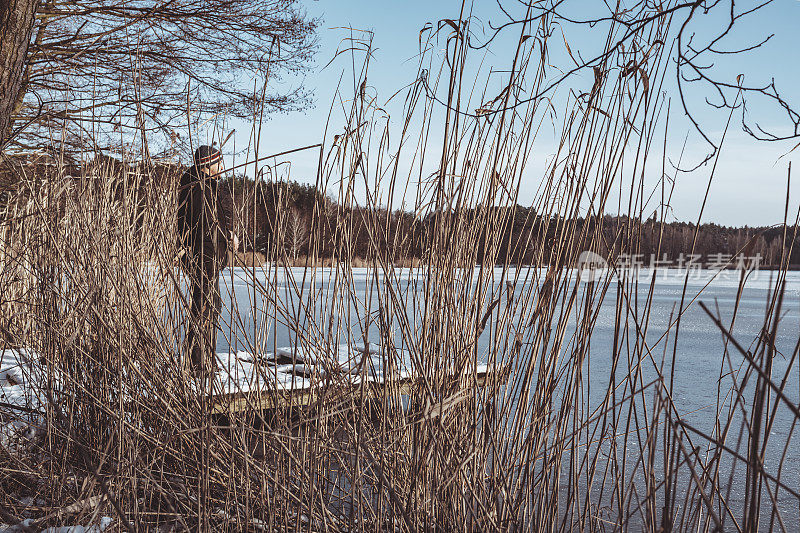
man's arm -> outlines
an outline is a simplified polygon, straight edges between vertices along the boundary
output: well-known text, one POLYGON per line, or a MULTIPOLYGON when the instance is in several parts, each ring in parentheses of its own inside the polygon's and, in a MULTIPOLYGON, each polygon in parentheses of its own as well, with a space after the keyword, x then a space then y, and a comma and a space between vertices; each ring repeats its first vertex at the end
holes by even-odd
POLYGON ((218 242, 224 249, 227 258, 227 253, 231 251, 236 252, 238 249, 238 239, 234 230, 234 206, 232 196, 227 185, 219 184, 217 188, 217 213, 216 213, 218 242))
POLYGON ((185 174, 181 179, 178 186, 177 199, 176 228, 176 244, 179 256, 184 247, 187 245, 186 240, 190 225, 189 216, 189 205, 190 191, 185 182, 185 174))

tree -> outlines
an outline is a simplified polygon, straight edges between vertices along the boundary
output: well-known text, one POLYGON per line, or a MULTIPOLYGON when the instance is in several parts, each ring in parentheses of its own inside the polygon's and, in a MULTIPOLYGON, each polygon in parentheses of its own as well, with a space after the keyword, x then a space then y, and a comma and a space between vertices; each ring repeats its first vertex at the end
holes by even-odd
POLYGON ((102 149, 113 148, 137 134, 140 139, 157 137, 165 148, 188 145, 185 133, 187 124, 196 124, 217 113, 243 117, 264 113, 299 109, 309 105, 310 95, 299 86, 281 91, 275 89, 274 81, 307 70, 316 47, 316 20, 310 19, 296 6, 296 0, 42 0, 31 39, 27 65, 19 82, 22 88, 15 102, 14 120, 22 127, 16 146, 39 146, 66 130, 66 142, 102 149))
POLYGON ((307 226, 300 212, 296 209, 292 209, 287 219, 286 236, 286 243, 288 251, 291 256, 293 264, 297 261, 298 256, 308 240, 308 231, 307 226))
POLYGON ((28 47, 34 25, 34 15, 39 0, 9 0, 0 3, 0 151, 9 132, 12 115, 22 87, 22 74, 25 70, 28 47))

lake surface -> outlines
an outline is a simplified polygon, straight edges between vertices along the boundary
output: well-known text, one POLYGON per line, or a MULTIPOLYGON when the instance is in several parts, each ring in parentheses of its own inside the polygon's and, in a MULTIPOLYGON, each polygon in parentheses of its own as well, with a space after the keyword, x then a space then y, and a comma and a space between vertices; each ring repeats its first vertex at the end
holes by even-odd
MULTIPOLYGON (((735 372, 748 366, 741 354, 728 343, 727 350, 734 373, 729 376, 725 336, 698 304, 701 300, 730 328, 735 339, 746 349, 752 349, 762 332, 776 278, 774 271, 752 272, 740 294, 738 271, 695 271, 687 278, 682 271, 659 271, 651 289, 653 272, 643 268, 635 278, 629 276, 622 285, 613 277, 603 298, 595 297, 593 326, 585 359, 581 385, 585 412, 591 412, 605 400, 611 378, 615 341, 635 342, 637 329, 647 323, 646 348, 630 351, 618 360, 614 381, 620 384, 632 366, 641 365, 642 384, 658 376, 652 361, 665 357, 664 370, 674 373, 673 400, 683 420, 709 434, 713 434, 718 399, 729 392, 735 372), (674 345, 674 322, 685 293, 678 340, 674 345), (623 301, 624 312, 618 313, 616 301, 623 301), (675 366, 669 364, 675 351, 675 366)), ((388 277, 365 268, 343 271, 278 267, 259 270, 239 268, 225 270, 220 277, 224 303, 217 351, 271 351, 276 347, 295 345, 301 337, 312 342, 356 343, 381 341, 380 321, 388 318, 396 346, 405 348, 415 343, 414 333, 422 322, 427 284, 425 269, 393 270, 388 277), (409 325, 404 330, 394 316, 405 313, 409 325), (398 298, 393 303, 386 297, 388 284, 398 298)), ((522 332, 534 305, 534 297, 547 271, 532 268, 493 270, 481 285, 490 295, 485 302, 501 299, 491 320, 520 325, 516 330, 522 332)), ((790 364, 800 336, 800 272, 788 272, 775 342, 777 350, 771 373, 775 382, 786 381, 785 394, 795 405, 800 403, 800 364, 790 364)), ((793 434, 795 418, 780 405, 769 433, 765 469, 776 474, 782 454, 786 453, 780 479, 794 490, 800 490, 800 446, 793 434)), ((557 313, 569 310, 559 356, 566 366, 576 348, 575 325, 581 323, 588 281, 581 279, 574 306, 559 303, 557 313)), ((479 360, 489 362, 506 343, 498 338, 514 328, 490 324, 478 340, 476 353, 479 360)), ((732 483, 730 505, 743 503, 744 471, 741 464, 727 473, 732 483)), ((800 523, 798 501, 785 492, 779 497, 787 525, 800 523)), ((751 377, 745 392, 747 410, 751 406, 756 376, 751 377)), ((734 415, 733 445, 742 421, 734 415)), ((508 397, 519 398, 521 390, 513 390, 508 397)), ((468 291, 478 287, 476 274, 468 291)), ((515 361, 516 369, 523 368, 525 361, 515 361)), ((564 273, 573 281, 577 272, 564 273)), ((701 438, 695 444, 707 444, 701 438)), ((769 515, 761 523, 769 524, 769 515)))

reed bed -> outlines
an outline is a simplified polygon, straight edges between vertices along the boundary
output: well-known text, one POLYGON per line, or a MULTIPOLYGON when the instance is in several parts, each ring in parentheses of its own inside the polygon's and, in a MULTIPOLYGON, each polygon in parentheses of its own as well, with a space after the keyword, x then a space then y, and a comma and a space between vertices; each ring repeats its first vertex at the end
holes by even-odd
MULTIPOLYGON (((546 60, 552 34, 543 19, 541 27, 522 27, 513 70, 498 98, 468 74, 475 60, 462 35, 470 29, 463 20, 422 42, 417 80, 393 98, 405 100, 399 122, 385 113, 367 87, 370 54, 349 51, 358 67, 336 104, 342 124, 333 120, 320 148, 317 188, 335 195, 339 202, 318 207, 309 230, 309 257, 291 258, 284 245, 287 224, 280 209, 263 264, 223 271, 222 292, 241 291, 226 304, 220 342, 260 357, 288 338, 291 345, 326 355, 338 344, 378 343, 389 361, 395 348, 410 351, 422 378, 410 396, 388 386, 373 401, 363 401, 364 390, 332 379, 317 402, 307 408, 283 407, 266 414, 253 407, 224 418, 212 414, 209 401, 186 375, 181 350, 186 318, 185 281, 175 262, 175 182, 148 195, 146 165, 126 174, 99 167, 74 176, 63 170, 29 175, 22 169, 4 212, 1 282, 4 341, 30 350, 38 379, 32 411, 0 406, 0 417, 32 420, 37 428, 0 449, 0 520, 13 524, 30 517, 35 527, 112 518, 114 530, 343 530, 754 531, 757 527, 791 531, 800 517, 800 485, 787 460, 797 447, 799 351, 779 352, 786 269, 776 272, 759 331, 735 331, 737 315, 721 317, 713 303, 685 288, 665 327, 650 324, 656 277, 643 281, 611 267, 590 277, 576 269, 581 251, 595 252, 613 264, 619 255, 636 253, 636 225, 653 212, 647 175, 654 168, 662 176, 655 191, 662 220, 670 198, 663 146, 670 108, 661 89, 668 62, 667 23, 648 27, 633 50, 616 50, 599 70, 589 92, 539 98, 509 108, 512 94, 537 94, 553 79, 546 60), (682 358, 683 315, 702 304, 722 337, 717 398, 710 426, 692 424, 675 393, 675 370, 682 358), (532 267, 515 267, 498 255, 500 230, 515 216, 521 181, 538 179, 538 191, 531 203, 543 224, 513 245, 536 258, 532 267), (399 205, 430 222, 424 235, 403 236, 389 206, 399 205), (613 211, 630 217, 611 243, 602 239, 602 216, 592 225, 577 219, 613 211), (546 127, 560 139, 541 176, 529 175, 546 127), (599 348, 592 335, 602 306, 613 309, 612 342, 599 348), (507 370, 507 381, 471 387, 479 361, 507 370), (366 231, 371 243, 366 255, 354 253, 355 230, 366 231), (323 232, 335 241, 334 257, 320 257, 323 232), (409 238, 424 239, 422 258, 410 255, 409 238), (611 365, 599 373, 591 361, 604 350, 611 365), (632 75, 617 67, 633 59, 639 67, 632 75), (336 210, 338 225, 327 228, 328 209, 336 210)), ((264 171, 254 144, 244 159, 264 171)), ((351 41, 369 51, 369 34, 354 34, 351 41)))

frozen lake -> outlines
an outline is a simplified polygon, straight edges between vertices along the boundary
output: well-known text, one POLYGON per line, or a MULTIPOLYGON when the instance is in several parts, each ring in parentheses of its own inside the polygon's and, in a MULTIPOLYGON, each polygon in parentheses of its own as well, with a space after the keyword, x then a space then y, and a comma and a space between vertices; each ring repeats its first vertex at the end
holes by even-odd
MULTIPOLYGON (((305 270, 301 268, 284 269, 279 267, 268 271, 241 268, 227 269, 220 276, 223 307, 216 351, 245 350, 252 346, 267 350, 296 343, 299 334, 315 339, 328 336, 343 343, 381 342, 381 332, 376 320, 381 304, 379 294, 387 283, 383 273, 376 275, 366 268, 354 269, 345 278, 328 269, 305 270), (342 298, 343 285, 348 293, 342 298)), ((702 302, 719 314, 722 323, 730 327, 735 310, 736 318, 731 332, 744 347, 750 347, 763 327, 769 297, 774 291, 774 272, 766 271, 754 272, 737 299, 739 283, 736 271, 717 272, 704 270, 689 276, 677 347, 675 374, 676 398, 688 401, 697 409, 716 396, 716 387, 707 387, 718 380, 724 345, 720 330, 697 303, 702 302)), ((648 313, 646 307, 652 273, 642 269, 637 287, 627 287, 627 305, 642 326, 647 321, 647 340, 649 349, 660 356, 666 341, 664 334, 671 320, 675 321, 684 286, 684 277, 676 271, 658 272, 648 313)), ((617 283, 613 282, 602 300, 593 323, 589 364, 593 379, 607 378, 616 322, 617 283)), ((783 370, 800 337, 800 272, 788 272, 776 342, 779 352, 774 364, 775 376, 783 370)), ((396 269, 388 283, 397 291, 402 306, 410 318, 422 320, 426 273, 421 270, 396 269)), ((528 297, 543 275, 543 270, 521 269, 513 291, 516 303, 528 297)), ((487 290, 496 294, 518 272, 511 268, 501 280, 501 269, 495 269, 493 283, 487 290)), ((493 333, 489 327, 478 340, 478 357, 488 358, 493 333)), ((397 346, 406 342, 398 327, 393 327, 397 346)), ((529 305, 518 305, 517 315, 531 311, 529 305)), ((633 316, 621 319, 634 327, 633 316)), ((506 302, 505 296, 496 312, 501 313, 506 302)), ((670 357, 673 348, 671 339, 668 349, 670 357)), ((572 325, 577 311, 572 309, 572 325)))
MULTIPOLYGON (((728 406, 732 382, 725 356, 725 337, 699 304, 700 300, 720 317, 722 323, 732 329, 733 337, 746 349, 752 349, 762 332, 777 274, 769 271, 753 272, 740 293, 738 271, 694 271, 687 280, 680 271, 659 271, 651 288, 652 272, 642 268, 635 282, 612 280, 602 299, 593 285, 593 326, 580 381, 582 412, 590 413, 605 401, 612 377, 615 344, 618 358, 613 380, 618 388, 631 368, 640 368, 639 383, 646 384, 657 376, 653 361, 665 358, 664 369, 674 375, 673 399, 683 421, 712 435, 719 405, 728 406), (636 331, 646 328, 645 347, 620 349, 620 344, 636 344, 636 331), (674 345, 674 324, 683 293, 685 295, 678 339, 674 345), (617 313, 617 301, 622 302, 623 312, 617 313), (674 348, 676 365, 671 366, 674 348)), ((342 344, 381 343, 381 331, 391 330, 391 337, 398 348, 413 349, 425 310, 425 293, 439 282, 426 279, 425 269, 400 269, 376 274, 368 269, 336 270, 277 267, 263 270, 238 268, 225 270, 220 277, 224 304, 217 351, 270 351, 299 342, 342 344), (405 316, 405 330, 398 316, 405 316)), ((504 342, 510 331, 521 331, 523 342, 530 331, 525 325, 535 305, 535 287, 540 287, 546 271, 528 268, 490 271, 479 285, 476 268, 469 289, 454 296, 457 301, 480 285, 487 293, 484 308, 497 297, 500 301, 488 326, 477 340, 477 360, 488 362, 511 344, 504 342)), ((775 342, 777 350, 772 367, 773 381, 786 380, 786 396, 796 404, 800 401, 800 364, 788 368, 800 336, 800 272, 788 272, 775 342)), ((775 474, 781 454, 786 453, 781 479, 795 490, 800 489, 800 447, 792 434, 795 419, 787 409, 779 408, 769 432, 765 468, 775 474)), ((578 341, 574 338, 575 324, 583 321, 587 283, 583 280, 563 322, 566 326, 558 355, 559 365, 565 367, 574 355, 578 341)), ((741 464, 728 474, 732 482, 729 504, 743 503, 744 471, 741 464)), ((727 350, 734 372, 747 367, 745 360, 729 343, 727 350)), ((784 492, 781 501, 787 501, 788 518, 798 520, 797 500, 784 492)), ((735 446, 742 419, 737 414, 727 442, 735 446)), ((755 374, 750 380, 744 395, 748 410, 753 400, 755 374)), ((526 366, 529 354, 511 363, 517 371, 526 366)), ((563 296, 554 316, 565 309, 563 296)), ((522 391, 515 389, 509 397, 518 399, 522 391)), ((569 294, 575 282, 565 284, 569 294)), ((746 455, 746 438, 740 451, 746 455)), ((456 282, 451 290, 463 290, 456 282)), ((516 405, 506 412, 510 418, 516 405)), ((726 406, 720 416, 727 418, 726 406)))
MULTIPOLYGON (((216 351, 243 350, 272 351, 278 347, 295 345, 300 335, 314 343, 324 338, 343 343, 381 342, 381 329, 376 322, 381 305, 379 293, 387 282, 383 274, 374 275, 369 269, 355 269, 345 278, 328 269, 305 270, 301 268, 284 269, 280 267, 271 270, 225 269, 220 280, 223 304, 216 351), (342 297, 342 286, 347 290, 347 298, 342 297)), ((719 314, 723 324, 730 326, 735 311, 736 317, 732 330, 734 336, 745 348, 752 347, 764 323, 767 303, 773 291, 775 273, 768 271, 753 272, 737 301, 739 282, 736 271, 717 272, 704 270, 691 274, 687 283, 676 353, 674 396, 687 411, 702 410, 716 401, 718 381, 723 360, 724 339, 719 329, 697 303, 702 302, 719 314)), ((667 340, 664 335, 670 323, 675 321, 684 286, 684 276, 676 271, 658 272, 648 314, 646 304, 650 286, 651 272, 642 269, 637 287, 626 289, 630 316, 616 318, 617 283, 611 283, 594 319, 588 363, 592 382, 608 384, 615 333, 620 320, 634 330, 634 309, 640 326, 647 322, 647 342, 649 350, 660 358, 668 341, 667 360, 672 356, 674 331, 667 340)), ((782 376, 800 336, 800 272, 788 272, 776 342, 779 353, 774 362, 773 375, 782 376)), ((424 270, 395 269, 389 282, 396 290, 413 327, 421 321, 425 287, 424 270)), ((514 288, 516 303, 529 295, 544 271, 522 269, 514 288)), ((491 345, 496 344, 491 327, 487 327, 478 342, 478 359, 490 358, 491 345)), ((501 269, 495 269, 493 286, 488 289, 498 294, 498 287, 518 272, 511 268, 501 280, 501 269)), ((797 401, 797 368, 788 376, 787 394, 797 401)), ((393 325, 395 345, 404 348, 407 341, 399 326, 393 325)), ((512 316, 531 312, 529 305, 518 305, 512 316)), ((729 345, 732 361, 742 363, 744 359, 729 345)), ((573 308, 569 325, 574 326, 577 311, 573 308)), ((565 351, 572 331, 569 327, 565 339, 565 351)), ((507 304, 505 295, 496 314, 507 304)))

